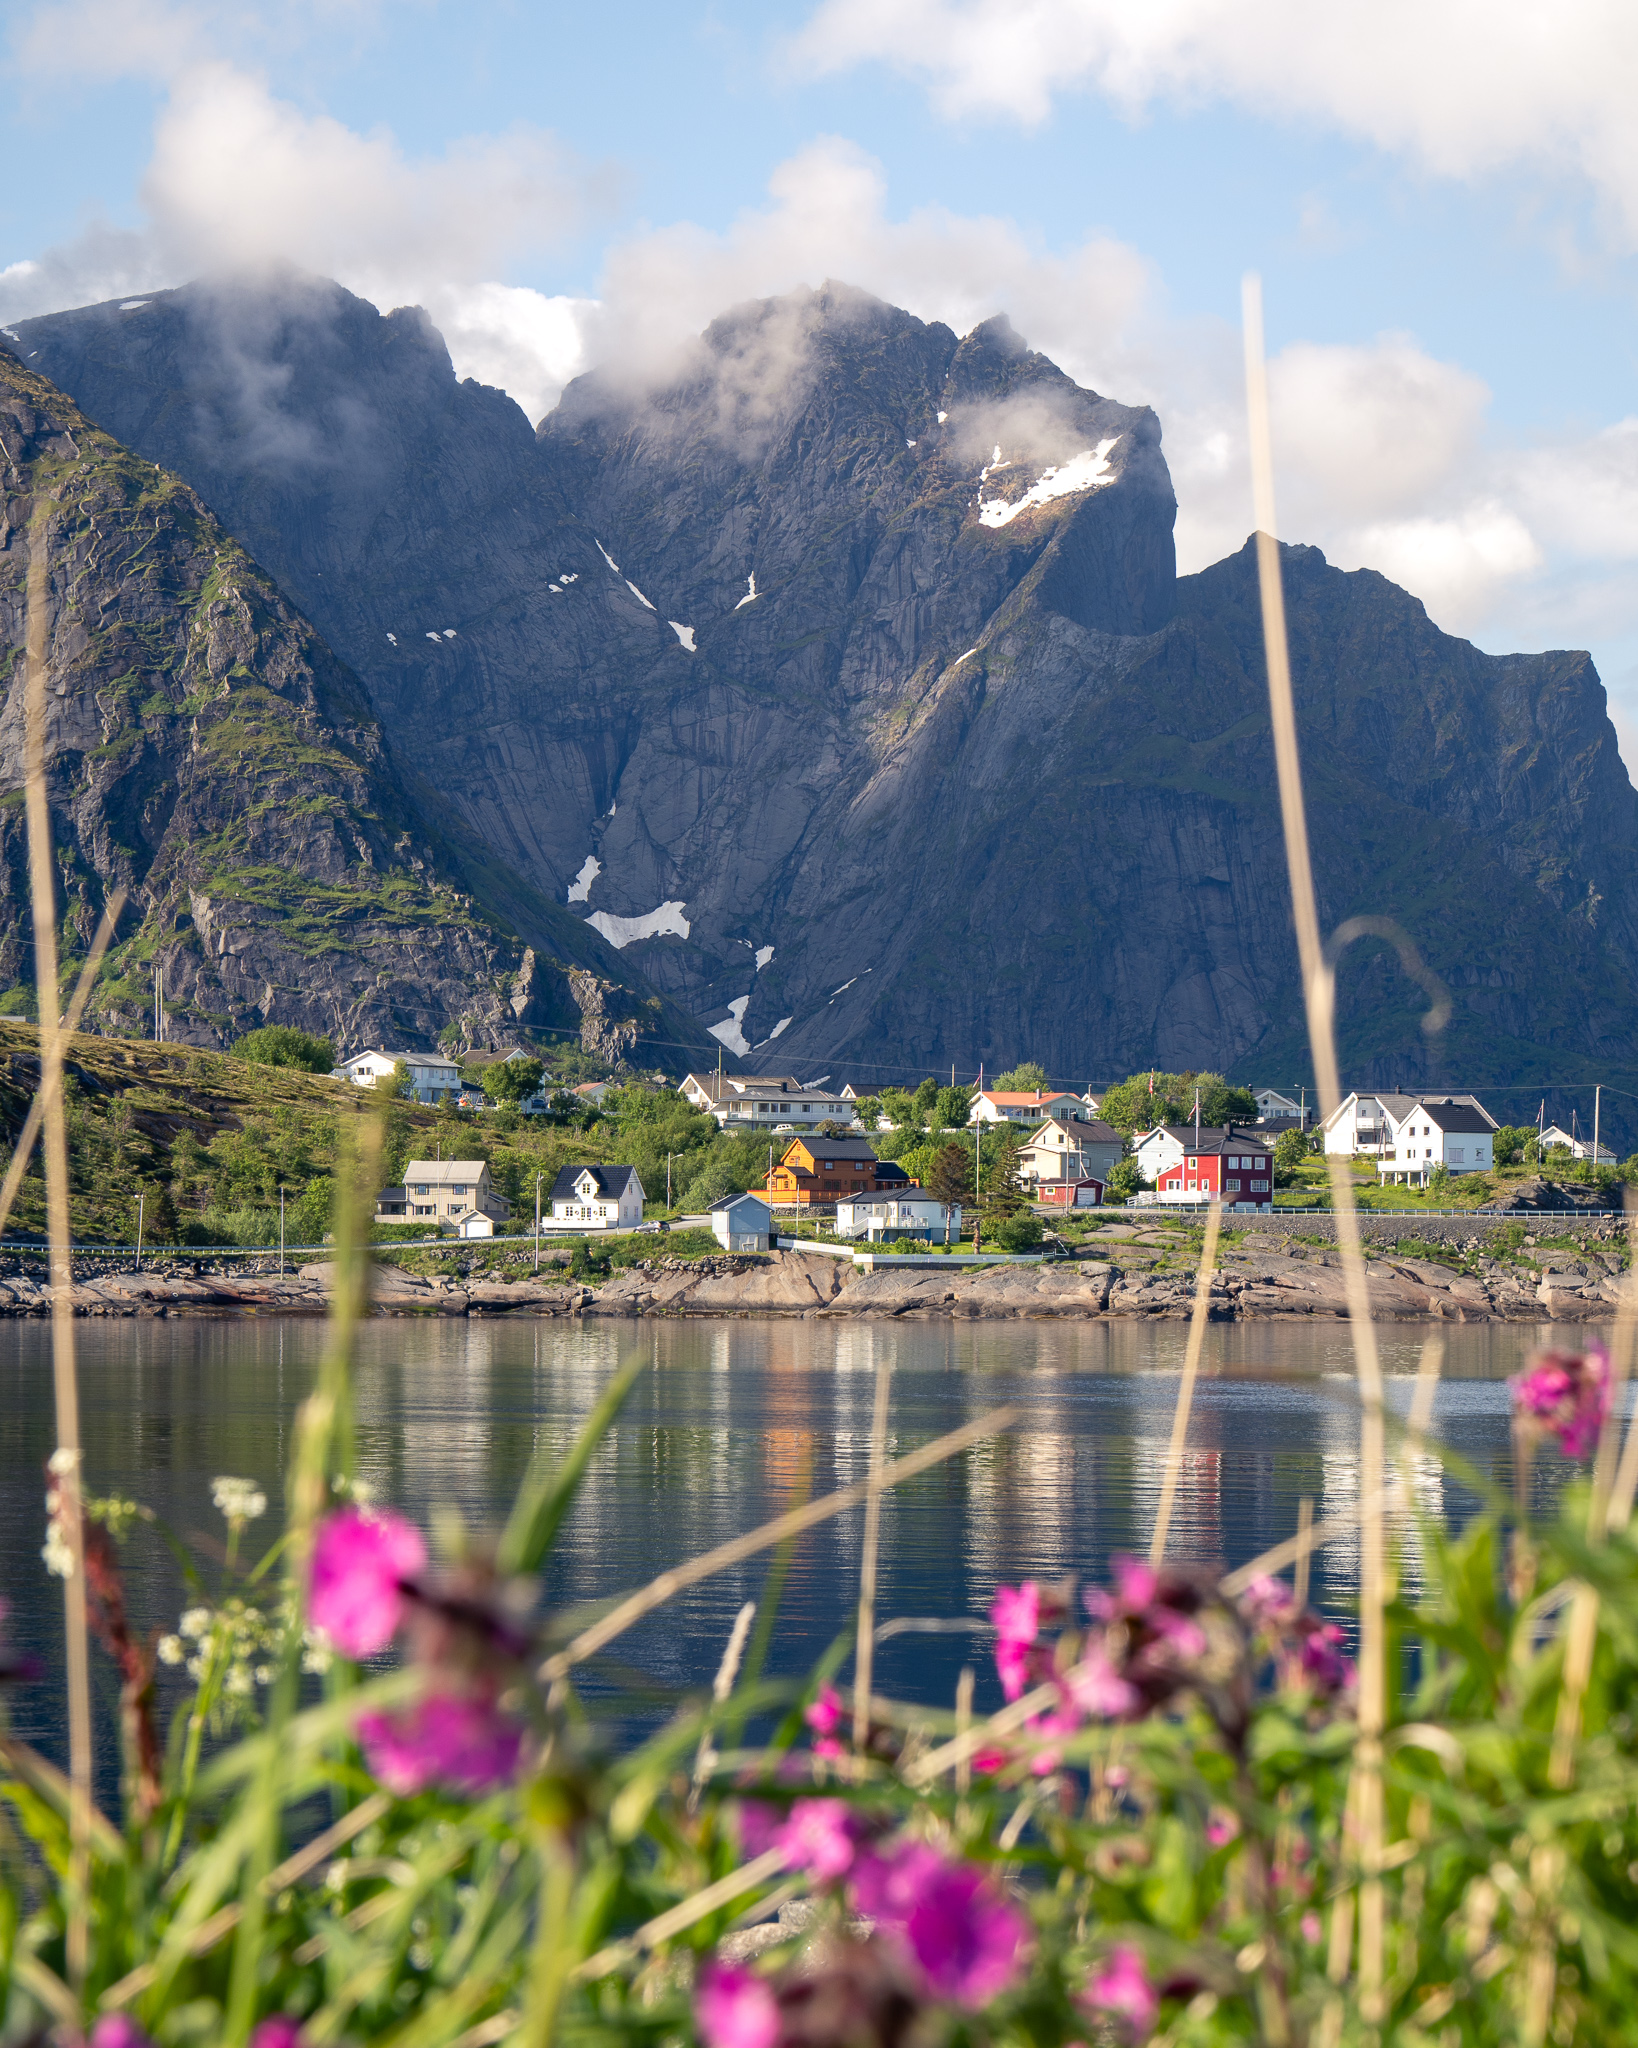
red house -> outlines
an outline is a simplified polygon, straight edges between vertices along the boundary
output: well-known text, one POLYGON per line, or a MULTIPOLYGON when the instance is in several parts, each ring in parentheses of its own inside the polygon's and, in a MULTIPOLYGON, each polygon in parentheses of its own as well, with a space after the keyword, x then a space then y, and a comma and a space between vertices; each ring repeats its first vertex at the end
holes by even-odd
POLYGON ((1201 1130, 1197 1139, 1191 1127, 1178 1127, 1176 1133, 1184 1148, 1184 1157, 1161 1170, 1156 1187, 1161 1202, 1198 1202, 1219 1199, 1227 1206, 1272 1207, 1273 1155, 1263 1142, 1233 1128, 1201 1130))

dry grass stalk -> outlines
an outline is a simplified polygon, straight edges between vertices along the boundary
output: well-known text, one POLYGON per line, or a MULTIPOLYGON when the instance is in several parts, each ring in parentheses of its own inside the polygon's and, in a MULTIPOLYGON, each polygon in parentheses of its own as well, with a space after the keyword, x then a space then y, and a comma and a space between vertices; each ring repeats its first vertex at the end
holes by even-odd
MULTIPOLYGON (((659 1576, 576 1636, 567 1646, 544 1661, 538 1673, 542 1681, 550 1685, 679 1592, 742 1560, 847 1511, 865 1499, 870 1485, 869 1479, 790 1511, 659 1576)), ((886 1467, 879 1476, 882 1490, 900 1484, 986 1438, 1011 1427, 1019 1418, 1019 1409, 1006 1405, 886 1467)))
POLYGON ((885 1358, 877 1365, 864 1532, 861 1552, 860 1591, 857 1631, 853 1733, 854 1748, 862 1753, 868 1738, 873 1667, 876 1583, 887 1419, 892 1366, 885 1358))
MULTIPOLYGON (((956 1693, 955 1715, 956 1735, 958 1741, 967 1735, 971 1726, 975 1679, 973 1668, 965 1665, 959 1674, 956 1693)), ((971 1789, 971 1758, 964 1756, 956 1766, 956 1789, 959 1795, 966 1795, 971 1789)))
MULTIPOLYGON (((1326 1154, 1361 1405, 1360 1494, 1366 1506, 1361 1519, 1359 1681, 1359 1841, 1363 1879, 1360 1902, 1360 2009, 1368 2024, 1380 2019, 1383 1947, 1380 1865, 1383 1831, 1381 1740, 1385 1713, 1384 1534, 1382 1510, 1384 1443, 1381 1375, 1350 1171, 1342 1155, 1326 1154)), ((1341 1099, 1334 1035, 1334 973, 1322 946, 1307 830, 1278 549, 1260 279, 1248 274, 1243 293, 1249 431, 1262 614, 1277 772, 1300 966, 1322 1120, 1336 1111, 1341 1099)))
MULTIPOLYGON (((127 892, 120 888, 109 898, 59 1031, 59 1041, 64 1042, 77 1031, 99 970, 127 898, 127 892)), ((0 1190, 0 1231, 4 1230, 31 1159, 43 1122, 46 1106, 46 1075, 44 1071, 42 1040, 42 1086, 32 1102, 0 1190)), ((60 1060, 51 1076, 53 1095, 60 1094, 62 1067, 60 1060)))
MULTIPOLYGON (((751 1624, 756 1614, 756 1602, 747 1600, 738 1611, 712 1686, 713 1705, 720 1707, 728 1701, 738 1674, 751 1624)), ((697 1751, 688 1811, 695 1811, 705 1784, 718 1759, 711 1726, 708 1722, 702 1732, 697 1751)))
POLYGON ((1297 1538, 1299 1547, 1296 1553, 1293 1586, 1294 1598, 1298 1609, 1306 1609, 1309 1600, 1313 1543, 1313 1499, 1307 1495, 1299 1499, 1297 1538))
POLYGON ((1276 1573, 1295 1560, 1300 1564, 1307 1556, 1359 1528, 1369 1511, 1379 1515, 1402 1506, 1405 1498, 1401 1482, 1397 1478, 1381 1488, 1373 1503, 1362 1497, 1337 1514, 1314 1523, 1311 1503, 1304 1501, 1309 1513, 1296 1535, 1283 1540, 1219 1580, 1220 1591, 1231 1598, 1245 1591, 1255 1579, 1276 1573))
POLYGON ((1164 1559, 1190 1417, 1195 1384, 1209 1310, 1211 1282, 1214 1276, 1221 1223, 1221 1203, 1213 1202, 1208 1205, 1204 1238, 1182 1375, 1179 1384, 1150 1553, 1150 1565, 1158 1570, 1164 1559))
POLYGON ((631 1936, 608 1946, 583 1961, 568 1974, 571 1982, 593 1980, 624 1964, 643 1949, 656 1946, 784 1870, 787 1852, 775 1847, 638 1928, 631 1936))
POLYGON ((41 1057, 41 1100, 47 1204, 56 1434, 55 1481, 63 1503, 59 1521, 69 1547, 68 1574, 64 1582, 70 1766, 70 1860, 66 1898, 66 1968, 72 1990, 82 1993, 89 1960, 89 1891, 93 1761, 83 1532, 81 1519, 82 1465, 73 1307, 67 1140, 61 1089, 62 1033, 60 1029, 56 894, 45 755, 50 500, 37 503, 31 523, 25 637, 25 791, 41 1057))

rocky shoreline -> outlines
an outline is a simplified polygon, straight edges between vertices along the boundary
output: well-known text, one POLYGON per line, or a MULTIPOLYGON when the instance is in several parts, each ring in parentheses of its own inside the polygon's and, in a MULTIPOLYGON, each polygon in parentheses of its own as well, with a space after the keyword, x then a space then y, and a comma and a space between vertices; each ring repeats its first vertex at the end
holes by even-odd
MULTIPOLYGON (((967 1268, 933 1265, 861 1271, 848 1260, 790 1250, 759 1256, 649 1261, 621 1269, 598 1287, 525 1269, 516 1279, 411 1275, 383 1262, 372 1277, 373 1311, 377 1316, 474 1317, 796 1316, 985 1319, 1186 1318, 1192 1307, 1195 1277, 1168 1252, 1136 1242, 1048 1264, 967 1268)), ((1462 1267, 1376 1252, 1368 1267, 1372 1311, 1380 1321, 1605 1321, 1615 1314, 1622 1266, 1614 1245, 1585 1244, 1572 1251, 1514 1252, 1496 1258, 1468 1250, 1462 1267)), ((329 1309, 334 1268, 320 1263, 291 1274, 102 1270, 76 1282, 73 1302, 79 1316, 151 1318, 193 1315, 324 1315, 329 1309)), ((1345 1316, 1343 1273, 1335 1249, 1287 1241, 1277 1250, 1244 1241, 1226 1248, 1210 1294, 1213 1321, 1345 1316)), ((44 1277, 15 1271, 0 1278, 0 1316, 42 1316, 50 1309, 44 1277)))

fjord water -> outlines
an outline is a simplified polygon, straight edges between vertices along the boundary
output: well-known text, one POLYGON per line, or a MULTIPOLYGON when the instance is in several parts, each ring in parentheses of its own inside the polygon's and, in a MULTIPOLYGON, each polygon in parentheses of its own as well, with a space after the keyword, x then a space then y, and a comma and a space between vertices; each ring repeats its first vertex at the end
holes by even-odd
MULTIPOLYGON (((551 1604, 615 1594, 813 1495, 865 1476, 877 1362, 893 1364, 889 1456, 901 1454, 1006 1402, 1024 1411, 1018 1427, 887 1495, 882 1520, 879 1616, 981 1617, 999 1580, 1103 1572, 1112 1550, 1147 1551, 1187 1331, 1182 1324, 898 1324, 726 1321, 612 1323, 387 1320, 360 1330, 356 1376, 357 1464, 379 1498, 421 1521, 452 1505, 474 1526, 497 1525, 537 1447, 564 1450, 617 1364, 635 1348, 653 1360, 595 1458, 546 1579, 551 1604)), ((79 1333, 88 1490, 141 1500, 205 1554, 220 1550, 224 1526, 211 1504, 211 1479, 225 1473, 258 1479, 272 1503, 248 1554, 276 1531, 294 1409, 309 1387, 326 1332, 318 1321, 196 1320, 83 1324, 79 1333)), ((1348 1334, 1339 1326, 1249 1324, 1210 1327, 1173 1527, 1173 1556, 1240 1563, 1292 1532, 1305 1494, 1324 1517, 1355 1499, 1357 1435, 1348 1334)), ((60 1588, 42 1570, 44 1464, 53 1443, 48 1327, 13 1321, 0 1328, 0 1573, 11 1640, 47 1661, 48 1680, 12 1693, 13 1729, 60 1752, 60 1588)), ((1435 1431, 1481 1469, 1506 1480, 1508 1375, 1546 1334, 1531 1327, 1448 1328, 1435 1431)), ((761 1556, 690 1590, 615 1646, 621 1666, 645 1673, 663 1695, 710 1679, 740 1603, 761 1595, 769 1564, 761 1556)), ((804 1671, 848 1622, 857 1587, 861 1510, 803 1537, 784 1592, 770 1668, 804 1671)), ((902 1697, 948 1702, 963 1662, 978 1666, 980 1703, 999 1699, 982 1634, 899 1634, 880 1649, 877 1685, 902 1697)), ((126 1545, 132 1619, 139 1630, 172 1629, 187 1598, 179 1572, 152 1530, 138 1529, 126 1545)), ((1381 1331, 1392 1408, 1404 1413, 1426 1330, 1381 1331)), ((1431 1455, 1415 1464, 1418 1505, 1432 1515, 1462 1515, 1468 1499, 1431 1455)), ((1353 1545, 1337 1544, 1316 1561, 1316 1594, 1343 1611, 1355 1579, 1353 1545)))

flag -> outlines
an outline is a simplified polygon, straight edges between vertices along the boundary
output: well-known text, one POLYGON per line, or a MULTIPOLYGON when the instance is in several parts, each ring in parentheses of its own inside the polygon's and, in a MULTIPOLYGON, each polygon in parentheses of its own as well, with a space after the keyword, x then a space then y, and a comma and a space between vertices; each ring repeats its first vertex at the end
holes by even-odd
POLYGON ((1148 1093, 1152 1099, 1155 1092, 1155 1070, 1151 1070, 1148 1086, 1148 1093))

